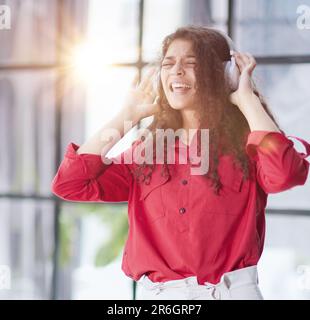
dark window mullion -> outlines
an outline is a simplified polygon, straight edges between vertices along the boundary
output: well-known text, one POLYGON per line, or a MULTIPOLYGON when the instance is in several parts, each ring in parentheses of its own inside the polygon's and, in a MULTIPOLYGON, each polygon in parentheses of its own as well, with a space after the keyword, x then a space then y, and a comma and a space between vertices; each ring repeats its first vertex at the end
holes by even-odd
POLYGON ((257 63, 262 64, 295 64, 310 63, 310 55, 298 55, 294 56, 259 56, 255 57, 257 63))

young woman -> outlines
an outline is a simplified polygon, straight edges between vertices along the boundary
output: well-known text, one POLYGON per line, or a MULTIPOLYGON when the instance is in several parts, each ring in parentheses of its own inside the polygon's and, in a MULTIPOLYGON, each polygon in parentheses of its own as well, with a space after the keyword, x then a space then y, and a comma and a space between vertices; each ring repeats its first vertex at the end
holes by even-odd
MULTIPOLYGON (((129 231, 123 254, 122 269, 125 274, 138 282, 138 299, 263 299, 258 285, 257 264, 263 251, 265 231, 265 210, 268 194, 280 192, 305 183, 310 165, 305 158, 310 154, 310 144, 298 138, 306 148, 306 154, 295 151, 294 145, 279 127, 255 87, 251 75, 257 63, 250 53, 232 52, 226 37, 214 28, 189 26, 178 29, 164 39, 160 58, 158 84, 154 90, 153 79, 158 70, 153 68, 139 84, 135 82, 130 90, 125 104, 119 114, 81 146, 71 143, 52 183, 52 191, 63 199, 73 201, 128 202, 129 231), (104 156, 128 130, 124 126, 124 121, 131 121, 134 126, 142 119, 154 115, 146 140, 141 136, 121 156, 118 162, 104 156), (139 154, 141 159, 153 150, 158 151, 156 134, 160 129, 179 130, 172 146, 164 139, 163 161, 125 162, 129 155, 139 154), (237 86, 233 92, 223 64, 235 58, 240 75, 237 86), (208 156, 208 171, 192 174, 197 165, 189 155, 194 146, 201 161, 208 156), (201 133, 208 129, 208 148, 207 153, 201 133), (171 149, 176 162, 167 160, 171 149), (112 132, 121 134, 117 139, 110 139, 112 132), (191 129, 197 129, 191 138, 191 129)), ((149 159, 154 159, 156 151, 149 159)))

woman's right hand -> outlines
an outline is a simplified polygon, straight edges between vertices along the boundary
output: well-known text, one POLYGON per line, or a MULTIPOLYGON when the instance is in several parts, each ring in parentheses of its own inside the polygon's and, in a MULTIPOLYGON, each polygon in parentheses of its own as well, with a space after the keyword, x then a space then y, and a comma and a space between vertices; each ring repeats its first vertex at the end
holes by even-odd
POLYGON ((158 99, 157 97, 158 93, 154 91, 153 82, 157 67, 151 67, 143 78, 141 82, 138 82, 139 77, 138 73, 136 76, 132 83, 132 84, 126 97, 125 104, 122 111, 126 112, 131 120, 137 122, 142 119, 152 115, 160 111, 160 107, 157 103, 158 99))

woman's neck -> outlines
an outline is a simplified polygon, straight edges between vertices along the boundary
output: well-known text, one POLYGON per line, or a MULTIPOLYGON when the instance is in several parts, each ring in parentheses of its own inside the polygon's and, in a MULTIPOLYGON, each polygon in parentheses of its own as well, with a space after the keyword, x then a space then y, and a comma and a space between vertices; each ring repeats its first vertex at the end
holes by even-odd
POLYGON ((190 133, 189 129, 198 129, 199 127, 199 121, 196 116, 195 114, 195 110, 181 110, 181 112, 183 123, 182 128, 184 129, 181 137, 180 138, 183 143, 187 145, 190 145, 191 143, 192 142, 188 140, 194 138, 188 133, 190 133))

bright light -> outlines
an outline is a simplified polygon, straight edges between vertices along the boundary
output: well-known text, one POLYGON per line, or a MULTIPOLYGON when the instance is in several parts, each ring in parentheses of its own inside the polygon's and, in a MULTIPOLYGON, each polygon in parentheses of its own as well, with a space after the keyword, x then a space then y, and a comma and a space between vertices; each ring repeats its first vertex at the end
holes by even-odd
POLYGON ((109 70, 110 66, 113 61, 111 53, 106 50, 101 43, 89 42, 85 42, 76 46, 72 51, 70 59, 70 66, 73 70, 73 74, 78 77, 78 80, 83 82, 86 84, 95 83, 101 79, 102 79, 103 73, 109 70))

